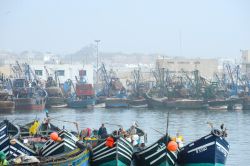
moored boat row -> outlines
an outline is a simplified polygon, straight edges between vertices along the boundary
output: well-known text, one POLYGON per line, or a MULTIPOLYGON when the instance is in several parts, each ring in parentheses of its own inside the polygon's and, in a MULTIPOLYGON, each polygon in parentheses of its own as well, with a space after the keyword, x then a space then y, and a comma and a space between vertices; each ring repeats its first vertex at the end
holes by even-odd
POLYGON ((146 144, 147 136, 145 132, 134 124, 128 131, 121 128, 103 138, 97 138, 97 142, 94 144, 85 144, 84 141, 90 139, 78 140, 82 137, 77 137, 73 134, 65 129, 58 130, 54 128, 58 133, 52 132, 45 132, 48 134, 42 135, 38 134, 43 132, 38 130, 44 130, 38 122, 31 123, 25 127, 21 127, 5 120, 0 123, 0 151, 4 153, 9 161, 13 165, 67 165, 71 164, 89 166, 87 165, 100 166, 129 166, 132 164, 140 166, 159 166, 166 165, 171 166, 178 165, 182 166, 197 165, 206 166, 225 165, 229 150, 229 143, 225 140, 227 133, 223 124, 220 130, 212 128, 211 133, 208 134, 184 146, 183 147, 181 137, 174 138, 169 136, 168 134, 163 135, 159 140, 148 146, 146 144), (30 135, 28 136, 22 133, 27 126, 31 126, 29 131, 30 135), (37 133, 33 133, 34 126, 37 126, 37 133))

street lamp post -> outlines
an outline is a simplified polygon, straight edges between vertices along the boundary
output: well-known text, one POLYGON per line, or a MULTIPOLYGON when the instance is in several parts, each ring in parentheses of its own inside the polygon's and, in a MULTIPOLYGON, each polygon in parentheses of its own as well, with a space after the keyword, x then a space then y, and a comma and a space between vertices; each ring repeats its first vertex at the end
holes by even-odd
POLYGON ((96 46, 97 52, 96 50, 97 58, 97 66, 96 77, 96 81, 97 85, 99 81, 99 70, 98 72, 99 66, 99 51, 98 53, 99 49, 98 51, 99 45, 100 40, 95 40, 96 44, 96 46))

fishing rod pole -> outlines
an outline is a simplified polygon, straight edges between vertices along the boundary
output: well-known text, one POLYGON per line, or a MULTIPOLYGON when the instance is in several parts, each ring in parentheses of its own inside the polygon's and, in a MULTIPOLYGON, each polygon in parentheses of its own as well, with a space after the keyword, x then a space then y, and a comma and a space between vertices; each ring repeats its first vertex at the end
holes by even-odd
POLYGON ((48 118, 51 119, 58 121, 70 123, 74 124, 76 127, 78 134, 80 133, 79 130, 79 124, 76 122, 65 120, 61 120, 54 118, 48 118))
POLYGON ((164 133, 156 129, 151 127, 151 129, 152 129, 157 132, 161 134, 162 135, 166 135, 164 133))
POLYGON ((104 123, 104 124, 117 126, 122 128, 122 125, 109 123, 107 122, 104 123))
POLYGON ((166 135, 170 134, 168 133, 169 131, 168 132, 169 124, 169 112, 168 110, 167 117, 167 122, 166 135))

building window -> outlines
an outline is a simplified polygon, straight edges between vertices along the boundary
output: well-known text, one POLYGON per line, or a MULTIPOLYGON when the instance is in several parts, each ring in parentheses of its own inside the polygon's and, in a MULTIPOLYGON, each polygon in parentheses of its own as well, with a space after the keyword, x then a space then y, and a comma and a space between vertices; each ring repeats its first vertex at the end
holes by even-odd
POLYGON ((56 72, 58 76, 64 76, 65 75, 64 70, 57 70, 56 72))
POLYGON ((43 71, 41 70, 35 70, 35 74, 38 76, 42 76, 43 75, 43 71))

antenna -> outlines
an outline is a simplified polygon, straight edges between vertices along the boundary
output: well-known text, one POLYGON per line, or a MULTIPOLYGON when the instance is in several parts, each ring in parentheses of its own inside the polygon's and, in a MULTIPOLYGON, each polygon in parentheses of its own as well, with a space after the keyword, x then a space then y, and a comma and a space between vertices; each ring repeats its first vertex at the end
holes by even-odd
POLYGON ((168 133, 169 121, 169 112, 168 110, 167 117, 167 124, 166 135, 170 134, 168 133))

